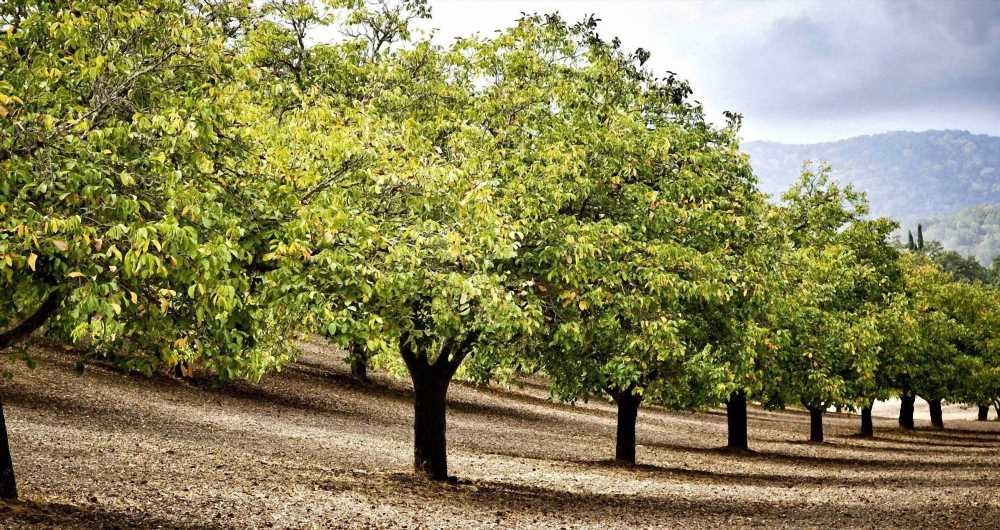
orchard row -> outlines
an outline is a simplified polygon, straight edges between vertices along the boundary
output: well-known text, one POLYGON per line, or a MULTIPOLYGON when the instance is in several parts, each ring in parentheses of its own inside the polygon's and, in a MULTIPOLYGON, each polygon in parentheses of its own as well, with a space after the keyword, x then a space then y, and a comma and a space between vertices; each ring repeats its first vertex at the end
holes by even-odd
MULTIPOLYGON (((905 250, 894 241, 896 222, 869 216, 864 195, 831 181, 826 166, 806 165, 800 180, 779 198, 760 193, 749 160, 739 149, 740 115, 729 113, 722 127, 709 123, 686 81, 647 69, 648 54, 599 37, 595 18, 571 24, 554 15, 526 15, 501 32, 439 44, 417 30, 431 14, 423 1, 189 0, 18 0, 0 3, 0 286, 0 349, 25 354, 23 340, 38 329, 75 346, 82 362, 96 358, 147 374, 170 369, 223 379, 259 379, 295 359, 294 336, 319 333, 349 350, 359 375, 371 363, 410 375, 415 393, 415 469, 435 479, 446 479, 446 394, 453 378, 507 383, 526 373, 543 373, 557 398, 569 401, 605 396, 618 404, 617 459, 635 462, 635 418, 642 402, 682 409, 728 405, 731 448, 747 449, 747 400, 771 407, 802 405, 813 413, 812 440, 822 440, 822 412, 833 406, 861 410, 867 436, 873 399, 903 398, 902 425, 912 428, 913 396, 925 397, 939 417, 941 400, 989 406, 1000 396, 1000 295, 984 282, 959 281, 916 244, 905 250)), ((8 452, 4 473, 3 496, 16 496, 8 452)))

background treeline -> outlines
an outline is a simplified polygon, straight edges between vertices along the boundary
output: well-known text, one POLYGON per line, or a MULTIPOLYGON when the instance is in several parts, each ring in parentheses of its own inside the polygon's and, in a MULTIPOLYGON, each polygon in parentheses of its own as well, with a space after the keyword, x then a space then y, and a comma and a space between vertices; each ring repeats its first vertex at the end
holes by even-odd
POLYGON ((1000 253, 1000 207, 996 204, 983 204, 961 210, 953 214, 933 216, 919 221, 924 227, 925 232, 935 240, 940 242, 944 248, 954 251, 963 256, 971 256, 982 264, 991 265, 1000 253))
MULTIPOLYGON (((812 411, 811 440, 821 441, 823 413, 835 405, 864 411, 861 431, 870 437, 872 400, 902 396, 901 424, 911 428, 914 395, 929 400, 938 426, 942 400, 988 406, 1000 396, 1000 296, 986 281, 962 281, 934 262, 928 248, 900 249, 893 239, 896 222, 870 216, 865 195, 831 181, 829 167, 808 165, 776 201, 768 201, 738 143, 739 114, 720 127, 709 124, 686 82, 647 70, 648 53, 600 38, 594 18, 571 24, 553 15, 526 15, 498 34, 438 45, 413 32, 413 23, 431 15, 424 2, 172 0, 109 2, 83 1, 2 3, 0 103, 0 318, 0 349, 28 359, 22 340, 38 329, 73 346, 83 361, 99 359, 149 374, 166 371, 220 379, 259 379, 295 358, 294 336, 316 332, 349 350, 359 377, 370 362, 408 376, 414 385, 414 469, 434 479, 447 479, 446 395, 452 379, 509 382, 524 373, 544 373, 560 400, 609 399, 618 404, 617 459, 635 462, 635 421, 642 403, 683 409, 727 405, 730 448, 748 450, 746 402, 772 407, 799 405, 812 411)), ((8 451, 3 495, 16 496, 8 451)))

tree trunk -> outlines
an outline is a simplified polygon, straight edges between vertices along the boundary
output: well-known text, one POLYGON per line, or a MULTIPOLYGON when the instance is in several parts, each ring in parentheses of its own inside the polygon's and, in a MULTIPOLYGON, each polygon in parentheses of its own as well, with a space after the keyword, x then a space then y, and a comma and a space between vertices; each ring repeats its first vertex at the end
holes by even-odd
POLYGON ((636 426, 638 410, 641 403, 641 397, 634 394, 630 389, 613 395, 618 405, 616 444, 616 461, 632 464, 636 464, 636 426))
POLYGON ((748 429, 747 402, 745 393, 742 389, 731 394, 727 404, 728 443, 727 446, 730 449, 748 451, 748 429))
POLYGON ((990 408, 989 405, 978 405, 978 421, 988 421, 989 412, 990 408))
POLYGON ((914 412, 914 404, 916 396, 905 391, 900 397, 901 401, 900 411, 898 420, 900 427, 911 430, 915 429, 913 414, 914 412))
POLYGON ((414 389, 414 468, 416 473, 424 475, 433 480, 447 480, 446 411, 446 401, 449 379, 442 380, 431 373, 425 372, 419 375, 411 373, 414 389))
POLYGON ((452 378, 464 359, 472 350, 479 336, 478 332, 468 334, 461 341, 447 340, 443 341, 436 359, 430 362, 426 351, 419 351, 407 333, 400 337, 400 352, 409 372, 414 389, 414 471, 433 480, 448 480, 446 433, 446 401, 448 387, 452 378))
POLYGON ((18 495, 16 482, 10 450, 2 402, 0 402, 0 498, 5 499, 17 499, 18 495))
POLYGON ((872 416, 872 411, 874 400, 870 400, 867 406, 863 407, 861 411, 861 429, 859 435, 864 438, 874 438, 874 430, 872 416))
POLYGON ((824 410, 819 407, 809 407, 810 415, 810 442, 819 443, 824 442, 823 423, 823 416, 824 410))
POLYGON ((349 355, 351 373, 354 378, 363 382, 368 382, 368 377, 367 371, 368 365, 368 357, 366 352, 360 347, 356 345, 352 345, 349 355))
POLYGON ((930 411, 931 422, 934 427, 940 429, 944 428, 941 399, 932 399, 928 400, 930 411))

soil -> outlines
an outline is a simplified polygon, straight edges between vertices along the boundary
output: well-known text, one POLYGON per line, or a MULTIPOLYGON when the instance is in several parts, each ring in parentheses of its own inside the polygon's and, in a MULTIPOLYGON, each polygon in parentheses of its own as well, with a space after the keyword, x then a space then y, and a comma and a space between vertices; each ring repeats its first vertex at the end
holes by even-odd
MULTIPOLYGON (((875 417, 876 439, 857 439, 858 415, 826 414, 827 444, 809 444, 807 412, 750 410, 750 455, 724 452, 726 420, 721 410, 682 414, 644 406, 638 415, 637 467, 614 465, 615 408, 597 400, 573 406, 549 402, 543 383, 531 380, 516 390, 455 384, 449 393, 448 440, 452 483, 433 483, 412 475, 412 413, 410 384, 373 372, 371 384, 354 383, 342 354, 310 341, 299 361, 258 384, 238 384, 220 388, 162 377, 150 379, 93 366, 77 376, 72 359, 54 350, 33 346, 39 368, 14 367, 15 377, 1 387, 22 501, 0 504, 0 528, 161 528, 165 529, 324 528, 701 528, 705 527, 1000 528, 1000 422, 975 422, 975 409, 949 408, 946 431, 931 430, 925 410, 915 432, 901 432, 892 418, 875 417)), ((875 414, 892 411, 886 403, 875 414)))

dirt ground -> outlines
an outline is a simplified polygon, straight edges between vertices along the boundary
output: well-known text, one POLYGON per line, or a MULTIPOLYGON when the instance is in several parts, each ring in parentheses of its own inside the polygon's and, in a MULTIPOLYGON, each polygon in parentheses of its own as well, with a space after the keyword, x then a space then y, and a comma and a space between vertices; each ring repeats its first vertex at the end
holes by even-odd
POLYGON ((70 358, 37 347, 38 369, 16 368, 13 381, 1 385, 22 501, 0 505, 0 528, 162 528, 166 529, 321 528, 676 528, 729 527, 1000 528, 1000 422, 973 422, 975 410, 950 409, 947 431, 932 431, 923 415, 917 432, 901 433, 891 418, 876 418, 876 440, 853 439, 858 417, 830 413, 827 422, 828 444, 807 445, 808 416, 800 412, 750 411, 751 443, 758 455, 730 455, 716 449, 725 442, 725 417, 721 412, 677 413, 646 407, 639 414, 637 467, 621 467, 608 462, 614 443, 614 409, 600 402, 570 406, 548 402, 544 388, 533 385, 514 390, 455 385, 450 392, 449 437, 450 471, 460 479, 457 484, 435 484, 411 476, 411 405, 408 384, 375 374, 372 384, 353 383, 341 358, 319 344, 309 343, 300 361, 259 384, 213 389, 164 378, 148 379, 96 367, 76 376, 70 358))

